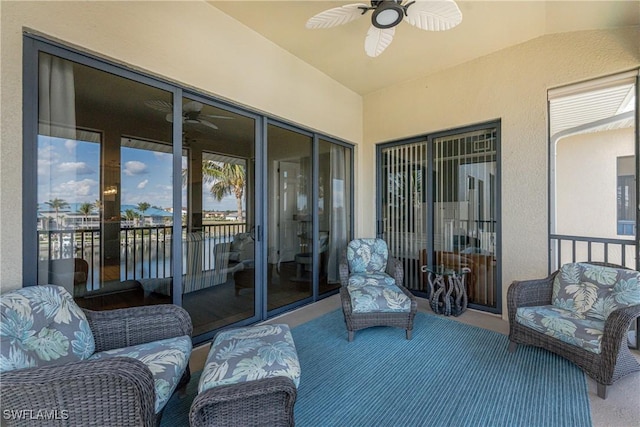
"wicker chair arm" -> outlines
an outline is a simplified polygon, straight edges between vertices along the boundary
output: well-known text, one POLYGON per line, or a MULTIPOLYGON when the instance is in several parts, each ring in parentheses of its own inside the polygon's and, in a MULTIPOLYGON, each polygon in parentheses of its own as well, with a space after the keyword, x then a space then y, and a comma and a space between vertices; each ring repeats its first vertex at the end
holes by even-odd
POLYGON ((396 285, 403 286, 404 274, 403 266, 401 261, 395 257, 389 256, 386 269, 386 273, 395 278, 396 285))
POLYGON ((96 344, 96 352, 101 351, 141 344, 164 339, 187 335, 192 336, 192 323, 189 314, 181 307, 171 304, 162 304, 158 305, 147 306, 101 311, 84 310, 89 322, 96 344))
POLYGON ((292 380, 285 377, 273 377, 236 384, 214 387, 199 394, 192 403, 190 411, 190 426, 202 426, 211 425, 204 414, 219 405, 219 416, 228 419, 233 418, 237 420, 243 416, 247 417, 239 425, 257 425, 260 420, 254 420, 255 416, 268 418, 267 412, 279 410, 278 405, 270 404, 260 408, 248 408, 255 404, 261 402, 260 396, 284 394, 286 400, 285 407, 291 412, 291 419, 289 425, 293 425, 293 406, 297 396, 297 390, 292 380), (233 403, 246 407, 244 411, 237 411, 238 406, 233 403), (225 414, 225 410, 233 410, 233 413, 225 414))
POLYGON ((343 307, 344 313, 352 313, 351 297, 346 287, 342 286, 340 290, 342 307, 343 307))
POLYGON ((510 322, 514 321, 517 308, 528 306, 539 306, 551 304, 551 300, 553 288, 553 282, 556 272, 551 275, 542 279, 538 279, 522 281, 514 281, 507 290, 507 299, 508 313, 510 322))
MULTIPOLYGON (((622 308, 616 310, 609 315, 605 323, 601 346, 601 353, 604 359, 607 359, 606 355, 617 355, 621 345, 627 345, 627 333, 633 321, 640 316, 640 304, 622 308)), ((611 362, 613 367, 616 362, 615 357, 611 362)))
POLYGON ((345 287, 348 285, 349 271, 347 257, 346 253, 347 253, 345 248, 341 252, 339 266, 339 271, 341 286, 345 287))
MULTIPOLYGON (((23 369, 1 373, 0 380, 2 392, 1 412, 23 410, 32 411, 30 417, 40 411, 54 411, 58 419, 67 419, 61 425, 104 425, 152 426, 156 424, 154 381, 150 370, 140 361, 131 358, 115 357, 101 360, 75 362, 62 365, 23 369)), ((33 420, 25 419, 4 420, 8 426, 19 425, 33 425, 33 420)))

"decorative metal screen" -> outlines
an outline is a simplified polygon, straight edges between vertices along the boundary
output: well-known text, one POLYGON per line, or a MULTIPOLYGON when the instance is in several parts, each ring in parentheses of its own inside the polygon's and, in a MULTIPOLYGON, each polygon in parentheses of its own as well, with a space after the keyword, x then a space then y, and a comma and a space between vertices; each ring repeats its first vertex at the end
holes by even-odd
POLYGON ((421 251, 426 251, 427 243, 427 207, 426 203, 427 147, 426 141, 422 141, 383 149, 381 158, 382 176, 382 237, 387 241, 391 255, 400 259, 403 263, 405 274, 405 286, 410 289, 417 290, 424 290, 420 283, 419 270, 419 262, 421 251))
POLYGON ((433 250, 432 262, 454 268, 470 268, 466 280, 470 303, 493 307, 497 305, 496 276, 496 177, 497 173, 496 152, 496 128, 491 128, 433 139, 433 250))

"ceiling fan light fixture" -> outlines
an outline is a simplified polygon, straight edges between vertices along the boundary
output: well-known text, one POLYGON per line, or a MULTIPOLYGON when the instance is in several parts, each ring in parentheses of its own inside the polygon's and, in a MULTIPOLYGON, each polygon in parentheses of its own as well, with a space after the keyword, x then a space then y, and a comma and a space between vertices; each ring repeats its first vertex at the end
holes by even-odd
POLYGON ((372 23, 375 27, 383 29, 394 27, 400 23, 403 19, 405 14, 405 10, 400 4, 394 0, 382 0, 377 6, 372 15, 372 23))

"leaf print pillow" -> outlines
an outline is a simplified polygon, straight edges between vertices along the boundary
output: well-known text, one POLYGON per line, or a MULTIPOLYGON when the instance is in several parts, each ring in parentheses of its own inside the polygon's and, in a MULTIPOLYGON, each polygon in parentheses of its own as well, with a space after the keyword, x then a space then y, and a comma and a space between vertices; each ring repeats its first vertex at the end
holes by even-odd
POLYGON ((71 296, 63 287, 50 285, 27 287, 0 295, 0 372, 30 367, 60 364, 87 359, 95 350, 95 341, 84 313, 73 300, 71 296))

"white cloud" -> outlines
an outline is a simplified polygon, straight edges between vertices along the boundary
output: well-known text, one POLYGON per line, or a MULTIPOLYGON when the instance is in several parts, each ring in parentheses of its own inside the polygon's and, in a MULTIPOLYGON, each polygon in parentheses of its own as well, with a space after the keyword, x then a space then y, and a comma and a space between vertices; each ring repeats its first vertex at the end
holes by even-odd
POLYGON ((57 197, 69 201, 74 201, 80 198, 85 198, 90 195, 94 198, 98 198, 97 186, 98 182, 91 179, 86 179, 79 181, 71 180, 57 186, 52 193, 52 197, 57 197))
POLYGON ((58 170, 63 173, 68 172, 74 173, 78 175, 87 175, 95 173, 85 162, 63 162, 58 166, 58 170))
POLYGON ((51 167, 58 163, 60 157, 53 146, 49 145, 41 145, 38 149, 38 160, 37 158, 38 174, 45 176, 51 174, 51 167))
POLYGON ((137 185, 138 190, 139 189, 144 189, 149 181, 150 180, 146 179, 142 181, 137 185))
POLYGON ((69 153, 73 153, 75 149, 78 144, 78 141, 68 139, 68 140, 65 141, 64 144, 67 149, 69 153))
POLYGON ((138 161, 127 161, 123 170, 124 173, 129 176, 139 175, 148 173, 146 164, 142 162, 138 161))

